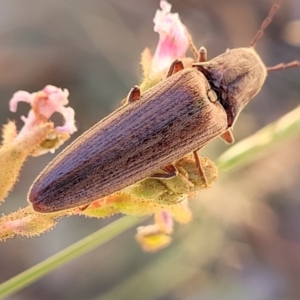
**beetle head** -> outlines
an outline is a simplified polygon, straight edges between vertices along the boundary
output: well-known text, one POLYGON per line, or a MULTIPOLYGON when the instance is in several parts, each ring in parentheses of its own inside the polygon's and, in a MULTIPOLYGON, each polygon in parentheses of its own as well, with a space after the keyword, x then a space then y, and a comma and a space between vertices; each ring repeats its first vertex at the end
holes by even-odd
POLYGON ((260 90, 267 76, 267 69, 253 47, 248 48, 238 48, 230 50, 220 55, 209 61, 196 64, 197 68, 203 73, 217 94, 220 102, 226 111, 228 118, 228 127, 232 127, 233 124, 240 112, 244 107, 260 90))

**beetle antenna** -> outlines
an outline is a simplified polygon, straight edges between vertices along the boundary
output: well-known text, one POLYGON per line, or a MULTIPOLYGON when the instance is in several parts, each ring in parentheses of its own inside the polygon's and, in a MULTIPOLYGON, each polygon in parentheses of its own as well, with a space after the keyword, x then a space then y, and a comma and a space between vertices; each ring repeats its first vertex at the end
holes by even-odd
POLYGON ((277 65, 271 67, 267 67, 267 70, 268 72, 279 71, 287 68, 298 67, 300 66, 300 61, 298 60, 296 60, 285 64, 283 63, 281 63, 277 65))
POLYGON ((265 30, 271 22, 274 16, 277 12, 281 5, 282 0, 276 0, 274 4, 272 6, 269 12, 267 17, 265 18, 256 34, 250 44, 250 47, 255 47, 257 43, 263 35, 265 30))

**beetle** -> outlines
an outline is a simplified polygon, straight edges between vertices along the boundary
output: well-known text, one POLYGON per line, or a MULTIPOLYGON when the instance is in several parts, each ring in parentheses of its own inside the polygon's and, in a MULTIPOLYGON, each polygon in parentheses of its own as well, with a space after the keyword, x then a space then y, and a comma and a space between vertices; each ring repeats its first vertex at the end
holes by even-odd
POLYGON ((296 61, 267 68, 259 57, 254 48, 266 28, 279 8, 281 1, 277 0, 248 48, 231 49, 207 62, 205 48, 200 48, 198 61, 191 67, 185 68, 180 60, 176 60, 172 63, 165 79, 142 94, 137 86, 133 87, 129 93, 125 104, 95 125, 76 140, 52 161, 33 183, 28 196, 34 210, 41 213, 50 213, 88 204, 93 201, 111 194, 148 177, 171 178, 178 173, 172 162, 193 151, 199 172, 203 175, 203 171, 196 151, 215 138, 220 137, 228 143, 234 142, 231 130, 240 112, 245 106, 260 90, 264 83, 268 72, 299 66, 300 62, 296 61))

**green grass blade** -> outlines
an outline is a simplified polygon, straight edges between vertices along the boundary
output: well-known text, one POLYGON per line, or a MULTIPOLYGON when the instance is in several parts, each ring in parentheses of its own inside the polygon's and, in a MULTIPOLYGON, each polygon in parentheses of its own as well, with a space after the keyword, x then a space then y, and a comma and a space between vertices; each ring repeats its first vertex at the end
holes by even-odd
POLYGON ((300 107, 297 108, 288 113, 276 121, 271 123, 247 138, 237 143, 221 155, 218 159, 216 163, 221 172, 225 171, 226 172, 232 171, 244 166, 261 157, 273 146, 286 139, 300 132, 300 107))
POLYGON ((32 267, 10 279, 0 285, 0 297, 2 298, 16 292, 26 286, 59 267, 81 255, 87 253, 95 248, 104 244, 128 229, 136 225, 145 219, 126 216, 117 220, 103 228, 77 242, 42 262, 32 267))

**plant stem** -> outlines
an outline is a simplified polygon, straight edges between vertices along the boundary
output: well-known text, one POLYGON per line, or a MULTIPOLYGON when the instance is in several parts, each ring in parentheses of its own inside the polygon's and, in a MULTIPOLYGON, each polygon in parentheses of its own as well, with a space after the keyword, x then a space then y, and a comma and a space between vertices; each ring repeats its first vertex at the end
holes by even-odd
POLYGON ((144 218, 140 218, 125 216, 111 223, 105 227, 86 237, 47 259, 10 279, 0 285, 0 298, 2 298, 16 292, 26 286, 59 267, 68 262, 94 249, 95 248, 104 244, 128 229, 136 225, 144 220, 144 218))

